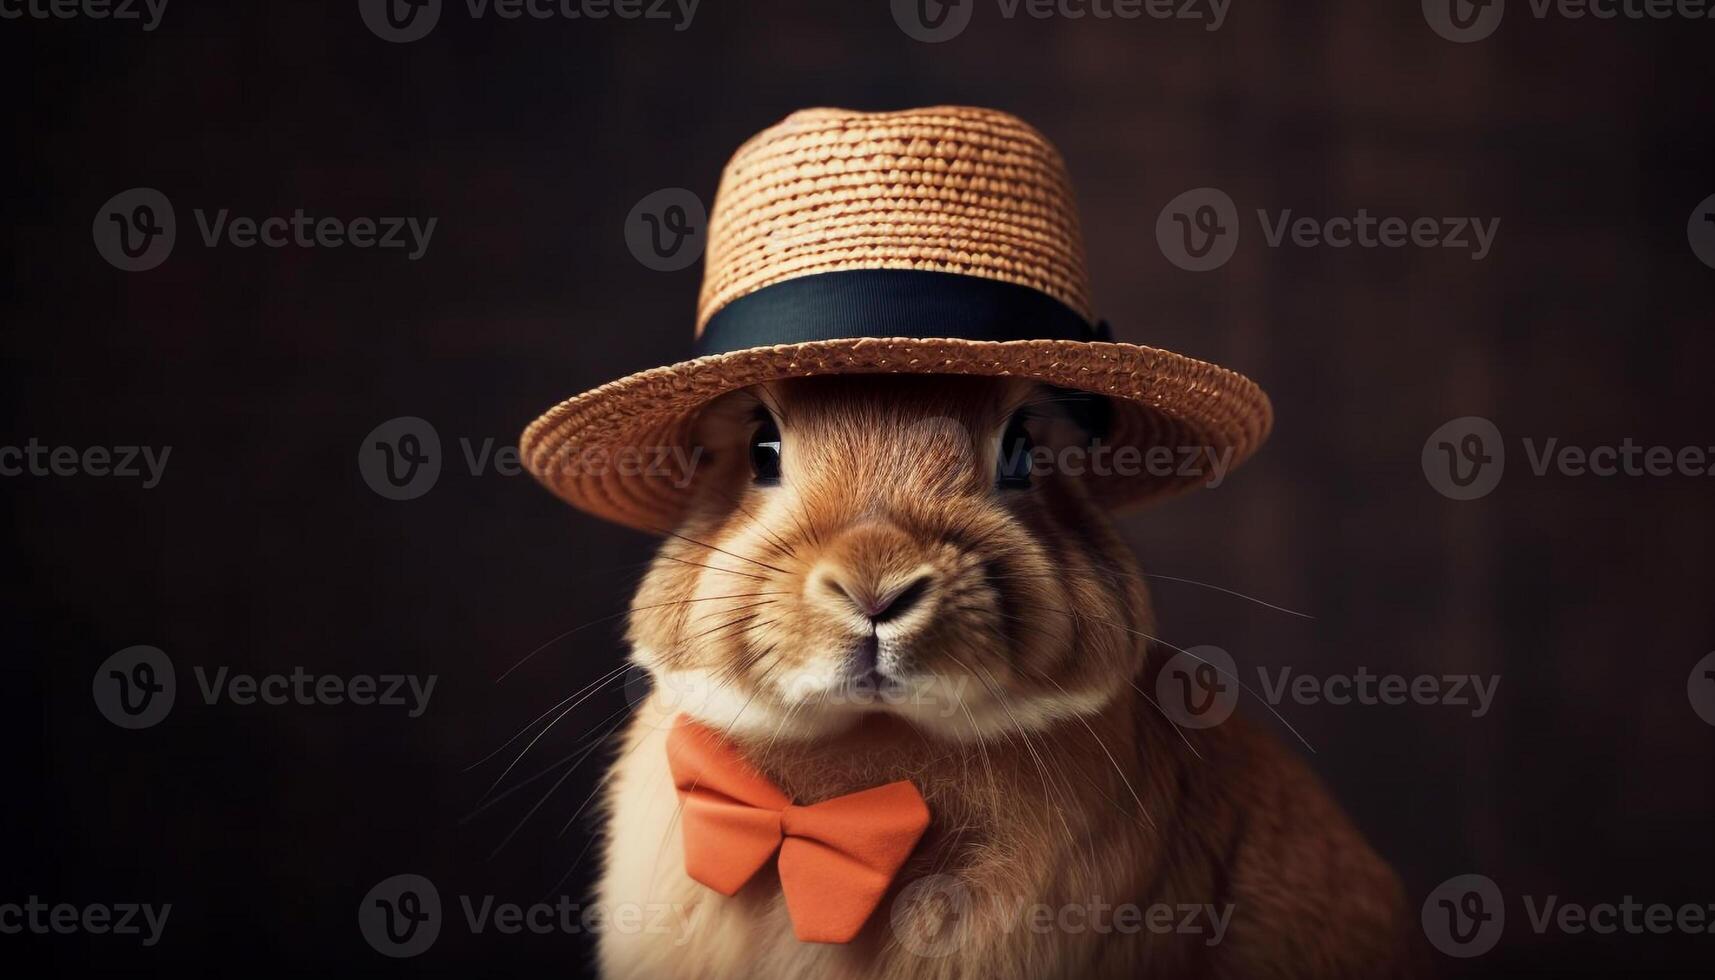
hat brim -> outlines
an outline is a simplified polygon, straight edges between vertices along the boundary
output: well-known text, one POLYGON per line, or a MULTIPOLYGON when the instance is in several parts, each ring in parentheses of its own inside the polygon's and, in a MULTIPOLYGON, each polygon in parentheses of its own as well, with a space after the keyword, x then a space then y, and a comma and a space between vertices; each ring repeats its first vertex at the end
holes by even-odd
POLYGON ((1175 454, 1170 465, 1111 466, 1091 475, 1092 494, 1112 509, 1178 493, 1212 479, 1207 460, 1217 460, 1223 474, 1249 457, 1265 440, 1272 426, 1272 407, 1262 390, 1242 374, 1189 357, 1141 345, 1063 340, 989 341, 923 338, 862 338, 816 341, 739 350, 639 372, 568 399, 548 411, 525 429, 518 448, 526 469, 561 499, 591 514, 636 529, 664 534, 683 518, 692 491, 686 474, 676 463, 686 459, 692 423, 701 408, 723 394, 757 384, 797 377, 852 374, 972 375, 1023 378, 1108 396, 1113 405, 1112 422, 1102 442, 1111 447, 1166 448, 1175 454))

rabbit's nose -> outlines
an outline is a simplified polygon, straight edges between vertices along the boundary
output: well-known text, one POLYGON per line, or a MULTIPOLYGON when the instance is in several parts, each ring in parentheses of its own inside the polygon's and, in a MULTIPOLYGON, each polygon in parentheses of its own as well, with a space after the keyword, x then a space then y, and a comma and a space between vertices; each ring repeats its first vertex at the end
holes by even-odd
POLYGON ((814 585, 853 609, 876 625, 899 618, 921 603, 932 587, 933 575, 925 569, 899 582, 885 586, 872 578, 852 574, 849 570, 824 565, 812 575, 814 585))
POLYGON ((917 605, 930 590, 933 577, 925 571, 902 586, 881 597, 880 601, 865 614, 876 624, 898 618, 908 612, 917 605))

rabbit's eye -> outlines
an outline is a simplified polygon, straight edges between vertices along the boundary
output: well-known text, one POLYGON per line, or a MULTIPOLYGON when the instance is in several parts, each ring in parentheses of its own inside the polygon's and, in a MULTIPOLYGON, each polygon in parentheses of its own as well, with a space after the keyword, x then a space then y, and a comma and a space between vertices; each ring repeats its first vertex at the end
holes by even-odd
POLYGON ((781 437, 776 423, 771 418, 762 420, 749 439, 749 453, 754 481, 757 485, 775 485, 779 483, 781 474, 781 437))
POLYGON ((1024 489, 1030 486, 1033 444, 1021 417, 1015 415, 1008 425, 1002 437, 998 452, 996 486, 1001 489, 1024 489))

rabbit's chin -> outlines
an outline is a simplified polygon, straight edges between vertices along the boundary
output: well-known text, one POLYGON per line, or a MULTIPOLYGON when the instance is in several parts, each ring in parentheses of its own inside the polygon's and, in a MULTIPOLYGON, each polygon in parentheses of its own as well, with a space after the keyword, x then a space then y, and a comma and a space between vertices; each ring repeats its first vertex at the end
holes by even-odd
POLYGON ((807 672, 779 681, 770 680, 763 691, 746 682, 735 683, 715 670, 652 670, 654 711, 664 714, 682 714, 733 735, 792 740, 817 740, 836 737, 869 718, 888 717, 904 721, 926 734, 958 742, 987 741, 1042 730, 1066 719, 1097 714, 1114 698, 1117 689, 1044 693, 1001 692, 1000 698, 967 676, 922 675, 900 679, 878 678, 860 681, 815 676, 807 672))

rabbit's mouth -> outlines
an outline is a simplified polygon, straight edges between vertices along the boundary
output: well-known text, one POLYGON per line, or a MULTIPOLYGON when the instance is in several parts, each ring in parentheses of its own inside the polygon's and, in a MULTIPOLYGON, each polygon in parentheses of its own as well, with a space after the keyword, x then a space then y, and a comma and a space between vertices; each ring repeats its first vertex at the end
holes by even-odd
POLYGON ((881 694, 890 694, 905 686, 906 679, 899 667, 899 643, 896 637, 883 641, 879 630, 875 630, 858 639, 844 658, 845 671, 840 683, 843 693, 859 694, 872 691, 881 694))
POLYGON ((897 672, 881 667, 860 674, 823 665, 779 673, 756 685, 734 683, 718 671, 684 670, 655 671, 654 710, 664 715, 683 713, 730 733, 789 740, 816 740, 837 736, 878 715, 899 719, 923 732, 958 742, 983 741, 1045 727, 1059 720, 1100 711, 1116 693, 1109 685, 1078 691, 1028 692, 1012 689, 1007 670, 984 669, 980 675, 931 669, 897 672))
POLYGON ((960 719, 968 718, 972 700, 981 700, 970 677, 929 672, 895 673, 883 666, 860 673, 846 673, 832 677, 805 672, 783 682, 775 693, 787 717, 796 719, 804 734, 827 734, 840 731, 874 715, 897 716, 927 730, 941 730, 952 733, 969 724, 960 719))

